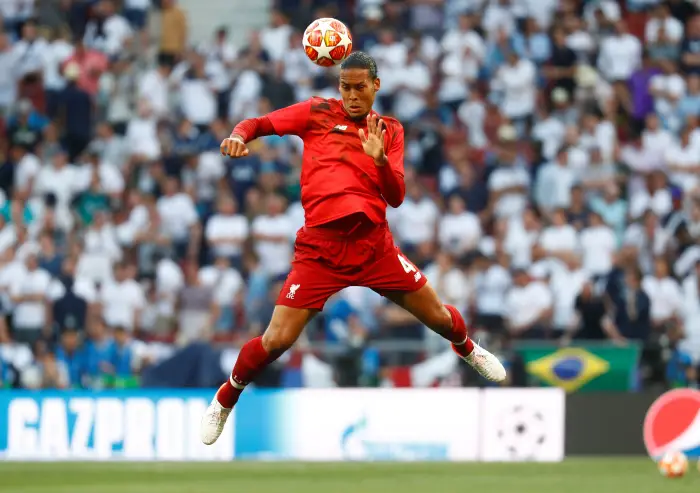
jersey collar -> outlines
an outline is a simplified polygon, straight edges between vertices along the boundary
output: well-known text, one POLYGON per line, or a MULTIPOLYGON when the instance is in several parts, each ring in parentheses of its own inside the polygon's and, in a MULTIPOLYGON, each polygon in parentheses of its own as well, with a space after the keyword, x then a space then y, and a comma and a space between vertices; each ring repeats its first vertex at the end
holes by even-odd
POLYGON ((341 104, 343 111, 344 112, 347 119, 352 121, 356 123, 358 122, 365 121, 367 116, 369 116, 369 115, 376 116, 381 119, 381 115, 373 109, 368 113, 368 115, 364 117, 360 118, 354 118, 350 116, 344 106, 341 104))

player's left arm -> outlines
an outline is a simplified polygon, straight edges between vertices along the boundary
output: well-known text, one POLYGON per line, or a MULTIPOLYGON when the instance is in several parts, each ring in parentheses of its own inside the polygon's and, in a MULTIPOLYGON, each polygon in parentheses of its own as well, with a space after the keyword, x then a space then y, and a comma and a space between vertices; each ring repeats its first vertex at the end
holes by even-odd
POLYGON ((399 207, 403 202, 405 195, 404 170, 404 131, 400 124, 393 125, 391 129, 392 135, 387 149, 385 145, 387 137, 387 130, 383 121, 375 115, 369 115, 368 120, 367 136, 361 128, 359 134, 366 154, 373 158, 379 172, 379 183, 381 194, 389 205, 395 208, 399 207))
POLYGON ((222 154, 232 157, 240 157, 248 155, 247 143, 260 137, 272 135, 296 135, 302 137, 306 131, 310 119, 312 99, 276 110, 261 117, 248 119, 238 123, 233 130, 230 136, 222 142, 220 150, 222 154))

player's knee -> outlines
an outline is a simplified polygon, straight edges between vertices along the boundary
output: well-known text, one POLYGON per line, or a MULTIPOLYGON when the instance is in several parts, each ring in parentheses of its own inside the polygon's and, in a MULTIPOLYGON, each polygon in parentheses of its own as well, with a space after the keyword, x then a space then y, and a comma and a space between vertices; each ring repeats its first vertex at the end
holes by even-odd
POLYGON ((430 310, 429 319, 427 325, 434 331, 441 334, 448 333, 452 330, 452 319, 449 312, 442 303, 440 303, 430 310))
POLYGON ((262 343, 265 350, 270 354, 276 353, 281 354, 293 346, 298 336, 297 331, 281 322, 279 323, 272 321, 263 335, 262 343))

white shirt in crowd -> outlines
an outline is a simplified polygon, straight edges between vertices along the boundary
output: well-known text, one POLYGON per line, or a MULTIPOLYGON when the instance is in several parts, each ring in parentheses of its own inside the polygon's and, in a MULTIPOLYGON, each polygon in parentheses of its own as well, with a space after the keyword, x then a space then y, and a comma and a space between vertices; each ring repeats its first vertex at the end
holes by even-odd
POLYGON ((133 279, 128 279, 121 282, 113 281, 106 284, 102 287, 99 297, 103 307, 103 317, 108 326, 122 326, 129 330, 133 330, 136 313, 144 308, 146 304, 146 299, 144 291, 141 285, 133 279))
POLYGON ((545 228, 540 237, 539 242, 540 246, 547 252, 576 251, 578 247, 578 236, 575 228, 568 224, 560 226, 552 226, 545 228))
POLYGON ((207 266, 200 269, 198 275, 200 281, 205 286, 214 288, 213 295, 214 301, 218 306, 232 305, 244 285, 242 276, 236 269, 230 268, 222 270, 213 265, 207 266))
POLYGON ((656 131, 644 130, 642 134, 642 146, 647 152, 652 153, 657 156, 663 156, 669 148, 676 144, 676 139, 672 133, 662 128, 658 128, 656 131))
POLYGON ((665 252, 666 246, 669 240, 669 233, 665 231, 663 227, 657 226, 651 239, 649 237, 644 226, 638 223, 632 223, 625 231, 623 241, 625 245, 633 246, 638 250, 640 267, 643 272, 650 272, 653 266, 653 258, 661 255, 665 252))
POLYGON ((524 18, 528 17, 533 18, 537 21, 537 25, 543 29, 548 29, 551 25, 553 17, 559 4, 558 0, 515 0, 513 3, 513 10, 517 18, 524 18))
MULTIPOLYGON (((89 279, 79 277, 74 279, 74 280, 71 290, 77 297, 81 298, 88 304, 94 303, 98 301, 98 293, 95 284, 89 279)), ((47 296, 50 301, 54 302, 64 297, 67 293, 65 285, 59 279, 52 279, 47 290, 47 296)))
POLYGON ((551 277, 549 285, 553 296, 553 316, 552 321, 553 327, 559 330, 565 330, 571 328, 576 320, 575 302, 578 295, 589 278, 588 273, 583 269, 570 270, 565 268, 555 269, 551 277))
POLYGON ((261 43, 264 48, 272 59, 276 61, 284 58, 289 49, 289 40, 293 30, 291 26, 286 24, 278 27, 267 27, 262 30, 260 35, 261 43))
POLYGON ((124 176, 116 166, 106 162, 102 162, 97 165, 96 169, 90 164, 84 164, 78 168, 78 179, 77 181, 79 190, 86 190, 90 188, 91 182, 93 177, 93 173, 97 172, 97 177, 100 190, 108 194, 115 194, 123 192, 125 187, 124 176))
POLYGON ((542 143, 542 152, 544 157, 549 160, 553 160, 556 156, 557 151, 561 148, 566 132, 566 127, 560 119, 550 116, 537 122, 534 126, 531 133, 532 137, 542 143))
POLYGON ((14 45, 13 50, 17 58, 17 75, 21 77, 30 73, 34 73, 43 72, 44 68, 44 62, 49 45, 45 39, 41 38, 37 38, 32 43, 25 40, 20 40, 14 45))
POLYGON ((20 260, 16 254, 15 254, 14 258, 1 266, 0 267, 0 296, 2 297, 3 305, 6 309, 11 309, 15 306, 11 298, 11 289, 14 282, 21 278, 26 273, 26 267, 24 262, 20 260))
POLYGON ((194 177, 197 198, 202 201, 209 200, 215 200, 217 192, 217 185, 219 181, 226 173, 225 165, 221 154, 217 151, 206 151, 200 153, 194 177))
POLYGON ((83 255, 91 255, 103 257, 110 267, 113 262, 121 258, 121 249, 119 245, 115 229, 113 225, 108 223, 99 228, 94 225, 89 228, 85 233, 84 238, 84 246, 83 255))
POLYGON ((44 53, 44 85, 47 90, 52 90, 57 91, 65 88, 66 82, 60 71, 61 64, 74 54, 74 46, 67 41, 62 39, 57 39, 50 43, 44 53))
POLYGON ((608 161, 614 159, 614 154, 617 144, 617 131, 613 123, 607 120, 598 123, 592 133, 582 133, 579 140, 579 148, 588 153, 594 147, 600 149, 603 160, 608 161))
POLYGON ((666 128, 675 132, 679 132, 685 123, 678 109, 678 104, 680 100, 686 93, 686 83, 684 78, 676 73, 671 74, 657 74, 652 77, 649 84, 650 91, 654 97, 654 108, 659 115, 664 121, 666 128))
POLYGON ((37 175, 33 190, 33 197, 42 197, 49 193, 53 193, 57 200, 56 213, 58 225, 63 228, 68 228, 72 226, 74 218, 70 207, 72 199, 81 191, 78 167, 71 165, 64 165, 60 169, 51 165, 41 167, 41 169, 37 175))
POLYGON ((503 193, 498 199, 495 205, 495 215, 501 218, 512 217, 521 213, 525 208, 527 204, 527 191, 530 185, 530 177, 527 171, 521 167, 507 166, 501 166, 491 173, 488 180, 488 189, 492 192, 501 192, 511 188, 520 187, 525 188, 524 192, 518 191, 503 193))
POLYGON ((302 205, 300 201, 296 201, 289 205, 285 213, 288 218, 290 222, 290 238, 293 242, 296 238, 296 234, 304 225, 305 217, 305 213, 302 205))
POLYGON ((33 14, 35 7, 35 0, 5 0, 0 3, 0 14, 5 19, 13 21, 27 19, 33 14))
MULTIPOLYGON (((38 268, 32 271, 25 269, 21 275, 17 275, 11 282, 10 286, 10 295, 14 298, 25 296, 38 295, 42 295, 46 296, 51 280, 51 275, 43 269, 38 268)), ((44 300, 40 301, 25 301, 17 303, 14 307, 13 316, 13 323, 18 330, 27 329, 35 329, 44 328, 46 321, 46 310, 44 300)))
POLYGON ((617 248, 617 239, 613 230, 609 227, 605 225, 587 227, 579 234, 579 243, 582 254, 583 269, 591 276, 602 275, 607 274, 612 268, 613 260, 613 256, 617 248))
POLYGON ((498 33, 502 31, 509 35, 514 32, 516 25, 513 11, 510 5, 502 5, 497 2, 489 2, 484 13, 481 25, 487 33, 487 38, 493 40, 497 37, 498 33))
POLYGON ((629 204, 629 216, 634 219, 641 217, 647 210, 651 209, 657 217, 664 217, 673 210, 673 201, 671 192, 667 189, 657 189, 652 196, 646 188, 641 188, 630 193, 629 204))
POLYGON ((171 196, 163 196, 158 199, 156 206, 162 222, 163 233, 176 240, 183 241, 189 237, 189 228, 200 220, 197 211, 191 197, 185 193, 178 193, 171 196))
POLYGON ((462 313, 467 313, 468 301, 471 293, 468 279, 460 269, 453 267, 445 272, 441 271, 440 267, 437 263, 433 263, 424 268, 424 274, 428 278, 441 299, 457 308, 462 313))
POLYGON ((538 205, 546 210, 551 210, 559 208, 569 208, 571 201, 571 190, 577 179, 575 171, 568 165, 561 165, 555 162, 551 162, 543 166, 538 173, 535 184, 535 198, 538 205))
POLYGON ((659 32, 663 27, 666 39, 670 40, 677 43, 683 39, 684 27, 682 23, 674 17, 669 16, 663 19, 654 18, 650 18, 645 27, 645 38, 648 43, 657 43, 659 36, 659 32))
POLYGON ((16 103, 17 95, 18 86, 17 81, 16 69, 18 61, 17 57, 17 53, 11 50, 0 51, 0 108, 7 109, 16 103))
POLYGON ((430 88, 431 82, 431 75, 429 69, 420 60, 414 60, 413 62, 406 65, 399 71, 402 79, 403 89, 397 93, 395 101, 396 115, 400 120, 411 121, 420 115, 426 107, 426 91, 430 88))
POLYGON ((209 88, 216 93, 220 93, 230 89, 232 77, 231 72, 225 64, 223 60, 211 58, 207 58, 204 67, 204 71, 209 88))
POLYGON ((662 321, 672 317, 680 313, 682 305, 682 296, 681 287, 675 279, 668 277, 661 279, 651 275, 643 277, 642 288, 648 296, 651 302, 651 317, 653 321, 662 321))
POLYGON ((125 138, 125 142, 132 156, 144 156, 149 159, 155 159, 159 157, 161 152, 161 148, 157 128, 157 119, 149 117, 143 118, 138 117, 130 120, 127 126, 125 138))
POLYGON ((507 269, 500 265, 495 264, 476 276, 475 283, 475 296, 477 312, 480 315, 504 315, 504 303, 508 290, 512 284, 511 277, 507 269))
POLYGON ((630 34, 608 36, 602 41, 598 61, 598 67, 604 77, 609 81, 626 81, 639 66, 641 62, 642 49, 640 41, 634 36, 630 34))
POLYGON ((132 246, 136 236, 141 233, 146 231, 151 227, 149 215, 147 208, 143 205, 138 205, 132 209, 126 221, 120 224, 116 228, 116 233, 120 244, 132 246))
POLYGON ((255 250, 260 260, 262 268, 271 275, 278 275, 286 273, 289 269, 292 256, 292 244, 289 240, 292 233, 293 226, 289 218, 285 215, 270 216, 268 215, 261 215, 254 219, 251 228, 253 235, 263 235, 273 237, 284 237, 284 241, 257 240, 255 244, 255 250))
POLYGON ((476 100, 468 100, 461 104, 458 109, 457 114, 458 118, 467 129, 468 133, 468 141, 471 146, 477 149, 482 149, 486 147, 489 142, 484 128, 484 124, 486 119, 487 111, 486 107, 482 101, 476 100))
POLYGON ((533 281, 523 287, 513 286, 509 291, 505 301, 505 316, 512 326, 528 326, 534 323, 548 310, 553 308, 553 298, 549 288, 545 283, 538 281, 533 281))
POLYGON ((500 105, 502 111, 505 116, 509 118, 521 118, 532 114, 535 108, 536 94, 537 73, 535 65, 529 60, 525 59, 520 59, 513 65, 505 64, 500 67, 492 83, 494 89, 502 91, 503 95, 503 99, 500 105))
POLYGON ((33 190, 36 196, 43 196, 48 193, 53 193, 60 205, 69 205, 74 195, 81 190, 81 184, 79 169, 72 165, 68 164, 58 168, 51 165, 47 166, 43 166, 37 175, 33 190))
POLYGON ((140 80, 138 86, 138 95, 140 99, 148 101, 154 113, 159 116, 165 115, 168 111, 169 83, 168 79, 161 74, 157 69, 152 69, 144 74, 140 80))
POLYGON ((180 291, 185 285, 184 275, 179 265, 171 259, 167 258, 163 258, 157 263, 156 268, 155 276, 156 310, 158 314, 168 317, 172 316, 175 309, 177 297, 180 291))
POLYGON ((131 24, 122 16, 114 14, 104 20, 102 27, 102 32, 98 34, 98 27, 95 21, 89 22, 86 28, 84 40, 87 45, 101 51, 110 56, 116 55, 124 49, 126 41, 131 38, 132 34, 131 24))
POLYGON ((684 146, 679 142, 670 146, 664 156, 666 165, 681 168, 670 173, 671 181, 678 186, 682 187, 685 192, 689 192, 696 188, 700 183, 700 179, 697 174, 693 170, 686 172, 681 169, 686 168, 691 168, 700 166, 700 149, 696 148, 690 143, 684 146))
POLYGON ((388 94, 394 94, 398 88, 403 82, 400 72, 406 61, 408 51, 406 45, 400 42, 394 41, 395 42, 376 44, 370 48, 369 54, 373 56, 379 66, 386 67, 383 71, 382 86, 383 90, 388 94))
POLYGON ((506 236, 504 242, 504 249, 510 257, 512 266, 520 268, 527 268, 532 262, 532 248, 537 243, 540 236, 540 231, 536 230, 526 230, 520 218, 515 218, 509 221, 506 236))
POLYGON ((470 212, 466 211, 460 214, 445 214, 440 221, 438 237, 441 247, 455 255, 459 255, 472 250, 475 250, 481 238, 482 234, 481 226, 478 216, 470 212))
MULTIPOLYGON (((229 215, 216 214, 210 218, 206 225, 205 236, 207 241, 211 243, 223 240, 234 240, 242 242, 248 238, 249 232, 249 228, 248 221, 245 216, 239 214, 229 215)), ((215 255, 228 257, 241 255, 241 244, 223 243, 225 244, 211 245, 215 255)))
POLYGON ((180 86, 180 98, 181 108, 184 115, 189 121, 196 125, 210 124, 216 118, 217 110, 217 100, 208 80, 196 78, 198 79, 187 79, 183 80, 180 86))
POLYGON ((259 115, 258 108, 258 101, 263 83, 259 74, 253 70, 244 70, 238 77, 236 82, 232 90, 229 106, 229 119, 237 121, 247 118, 256 117, 259 115))
POLYGON ((444 55, 440 68, 443 76, 438 91, 438 98, 443 102, 457 101, 466 99, 469 93, 468 82, 477 78, 486 52, 485 45, 481 37, 474 31, 464 32, 460 30, 453 30, 446 33, 441 42, 444 55))
POLYGON ((424 197, 416 201, 408 197, 399 209, 397 230, 398 236, 402 243, 406 243, 412 245, 416 245, 427 242, 433 241, 435 237, 437 224, 440 217, 440 212, 437 206, 433 200, 427 197, 424 197))
POLYGON ((16 227, 13 223, 6 223, 0 230, 0 254, 4 253, 8 249, 13 246, 14 246, 18 239, 16 227))

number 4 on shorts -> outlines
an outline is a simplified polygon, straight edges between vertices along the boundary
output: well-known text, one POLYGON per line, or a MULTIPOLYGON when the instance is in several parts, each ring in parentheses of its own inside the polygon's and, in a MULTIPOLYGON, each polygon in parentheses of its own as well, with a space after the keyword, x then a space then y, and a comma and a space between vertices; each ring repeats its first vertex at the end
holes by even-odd
POLYGON ((416 268, 402 255, 398 253, 398 258, 405 272, 408 273, 416 272, 416 268))

